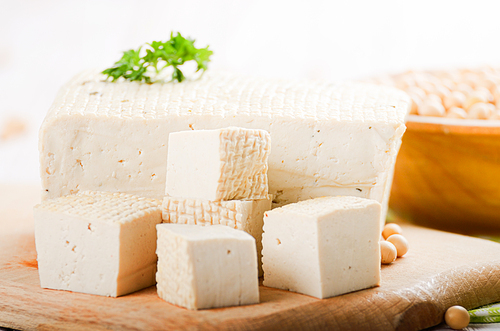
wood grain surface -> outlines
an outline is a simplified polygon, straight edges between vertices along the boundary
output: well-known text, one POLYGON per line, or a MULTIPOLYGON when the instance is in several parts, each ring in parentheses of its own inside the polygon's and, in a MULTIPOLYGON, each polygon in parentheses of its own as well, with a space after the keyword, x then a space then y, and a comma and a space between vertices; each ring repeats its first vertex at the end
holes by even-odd
POLYGON ((411 247, 408 254, 391 265, 382 267, 382 282, 380 287, 322 300, 303 295, 260 286, 261 303, 256 305, 197 311, 191 311, 169 304, 158 298, 154 286, 123 297, 111 298, 61 291, 42 289, 39 285, 32 221, 30 211, 38 196, 38 187, 23 187, 13 190, 0 184, 1 199, 8 195, 10 203, 0 204, 0 311, 0 326, 29 330, 172 330, 181 329, 204 330, 277 330, 281 329, 300 330, 418 330, 441 323, 446 308, 456 304, 471 308, 500 300, 500 244, 479 239, 407 225, 403 229, 411 247))
POLYGON ((500 235, 500 126, 487 127, 452 125, 433 123, 408 122, 406 131, 396 164, 390 201, 390 207, 399 214, 421 225, 449 231, 470 234, 500 235))

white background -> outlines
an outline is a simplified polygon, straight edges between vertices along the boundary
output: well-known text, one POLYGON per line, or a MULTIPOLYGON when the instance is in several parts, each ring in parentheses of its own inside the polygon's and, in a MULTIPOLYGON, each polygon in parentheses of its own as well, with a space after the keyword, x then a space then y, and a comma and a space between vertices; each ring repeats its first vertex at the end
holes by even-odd
POLYGON ((121 57, 121 52, 153 40, 167 40, 172 30, 197 39, 197 47, 209 44, 214 53, 210 68, 264 76, 303 79, 344 80, 361 78, 382 73, 393 73, 410 69, 428 69, 479 66, 485 64, 498 66, 500 62, 500 1, 289 1, 142 1, 0 0, 0 134, 6 123, 13 119, 24 121, 27 126, 23 133, 0 141, 0 182, 35 182, 39 181, 37 142, 38 129, 59 87, 76 73, 89 68, 107 68, 121 57))

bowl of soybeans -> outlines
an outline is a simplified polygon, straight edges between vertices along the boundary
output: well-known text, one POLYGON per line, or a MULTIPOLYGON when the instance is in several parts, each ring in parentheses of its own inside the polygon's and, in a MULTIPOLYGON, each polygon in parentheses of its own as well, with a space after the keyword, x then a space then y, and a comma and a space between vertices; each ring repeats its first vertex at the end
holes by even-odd
POLYGON ((382 83, 394 86, 408 93, 412 101, 411 110, 396 163, 389 207, 398 215, 417 224, 444 230, 467 234, 492 235, 500 235, 500 68, 484 67, 472 69, 460 69, 437 71, 411 71, 401 74, 384 77, 382 83))

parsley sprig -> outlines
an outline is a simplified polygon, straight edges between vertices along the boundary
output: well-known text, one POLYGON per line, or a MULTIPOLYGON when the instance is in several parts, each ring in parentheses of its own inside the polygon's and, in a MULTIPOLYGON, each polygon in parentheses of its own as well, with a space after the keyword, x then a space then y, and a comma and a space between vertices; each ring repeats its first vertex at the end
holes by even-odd
POLYGON ((178 67, 186 62, 194 60, 198 66, 196 72, 201 70, 205 71, 213 53, 208 47, 202 48, 196 48, 194 45, 195 40, 184 38, 179 32, 175 37, 172 31, 170 40, 164 42, 158 41, 154 41, 138 48, 136 51, 132 49, 124 52, 122 58, 111 67, 101 72, 108 76, 107 79, 111 77, 113 82, 122 77, 131 81, 139 81, 147 83, 152 83, 156 77, 158 77, 162 70, 170 66, 173 68, 172 81, 182 82, 186 77, 178 67))

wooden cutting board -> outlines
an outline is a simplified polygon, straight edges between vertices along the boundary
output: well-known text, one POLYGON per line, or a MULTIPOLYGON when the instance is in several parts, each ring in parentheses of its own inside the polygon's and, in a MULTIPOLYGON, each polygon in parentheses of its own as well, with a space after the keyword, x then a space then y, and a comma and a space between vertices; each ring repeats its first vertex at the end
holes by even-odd
POLYGON ((407 225, 403 228, 411 247, 408 254, 391 265, 382 267, 382 282, 380 287, 323 300, 290 292, 260 286, 261 303, 256 305, 197 311, 191 311, 171 305, 158 298, 154 286, 123 297, 111 298, 61 291, 43 289, 39 286, 31 209, 38 199, 39 192, 37 186, 0 186, 0 326, 30 330, 171 330, 180 329, 237 330, 315 329, 336 330, 416 330, 439 324, 442 320, 444 312, 451 305, 461 305, 469 309, 500 300, 500 244, 479 239, 407 225))

